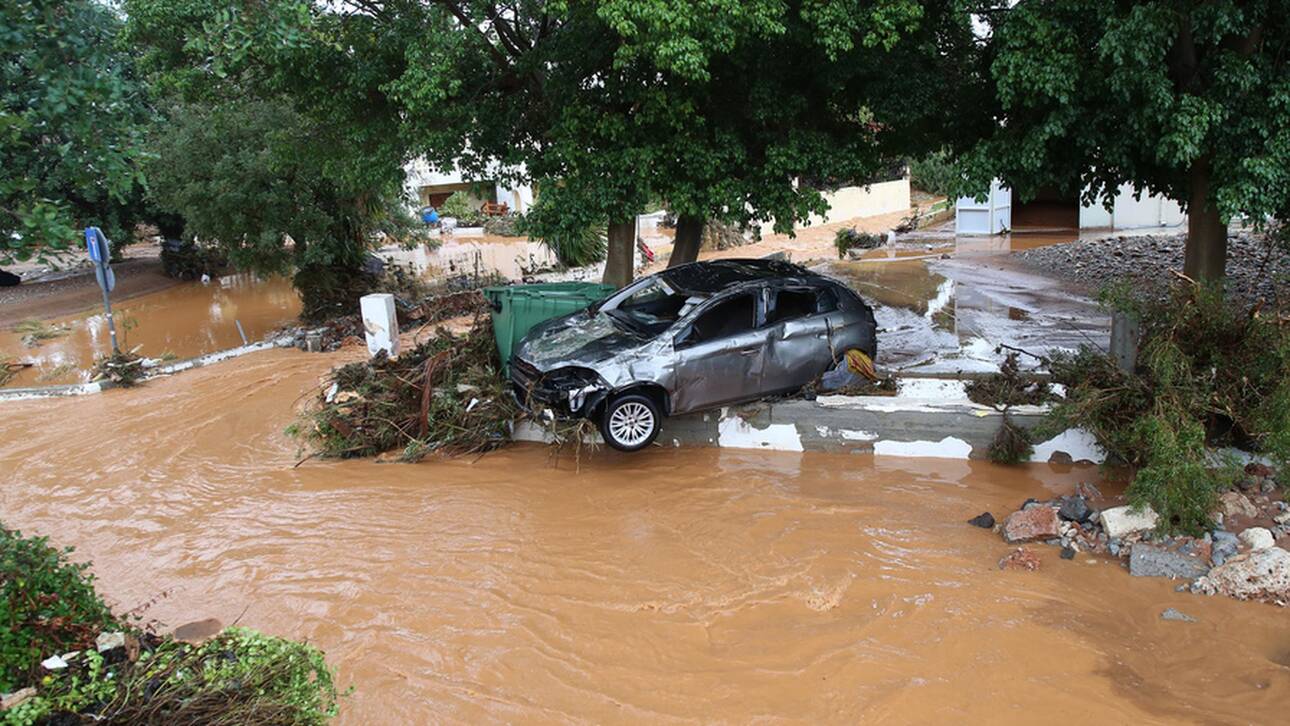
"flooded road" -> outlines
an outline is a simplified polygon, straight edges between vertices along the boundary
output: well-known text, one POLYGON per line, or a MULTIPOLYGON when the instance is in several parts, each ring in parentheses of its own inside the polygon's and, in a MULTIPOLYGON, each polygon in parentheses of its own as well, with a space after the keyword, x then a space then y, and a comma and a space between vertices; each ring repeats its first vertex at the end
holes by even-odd
MULTIPOLYGON (((221 277, 208 284, 184 283, 112 305, 121 348, 126 350, 140 345, 139 354, 154 358, 188 358, 243 345, 235 323, 239 322, 251 343, 297 318, 301 302, 290 281, 284 278, 261 279, 247 273, 221 277)), ((45 385, 88 381, 95 357, 110 353, 110 337, 101 306, 89 312, 46 322, 63 333, 32 348, 22 343, 23 334, 10 329, 0 330, 0 354, 35 364, 19 373, 9 386, 45 385)))
POLYGON ((1096 469, 1020 468, 952 461, 657 448, 637 455, 598 454, 578 468, 538 447, 516 447, 478 459, 403 465, 366 462, 307 463, 295 469, 296 446, 282 433, 294 404, 339 357, 276 349, 125 390, 75 399, 0 403, 0 515, 7 524, 78 547, 77 558, 94 560, 101 587, 122 610, 159 598, 145 615, 174 625, 210 616, 318 644, 355 692, 343 704, 341 723, 622 722, 1030 722, 1064 712, 1094 723, 1283 722, 1290 685, 1290 634, 1284 609, 1176 593, 1168 580, 1136 579, 1106 558, 1059 559, 1054 548, 1038 547, 1044 567, 1036 573, 1000 572, 994 565, 1009 549, 994 535, 963 523, 984 509, 1002 515, 1030 496, 1046 498, 1096 477, 1096 469), (1161 621, 1167 606, 1199 618, 1197 624, 1161 621))

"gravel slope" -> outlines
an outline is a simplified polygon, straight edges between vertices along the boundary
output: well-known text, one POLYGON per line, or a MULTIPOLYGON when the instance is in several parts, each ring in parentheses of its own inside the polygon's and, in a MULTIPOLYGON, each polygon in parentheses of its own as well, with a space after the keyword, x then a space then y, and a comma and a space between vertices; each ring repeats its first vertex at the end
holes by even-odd
MULTIPOLYGON (((1083 240, 1024 251, 1014 256, 1025 265, 1045 273, 1071 280, 1091 291, 1096 291, 1110 282, 1125 279, 1148 288, 1163 289, 1177 278, 1169 270, 1182 271, 1186 235, 1113 236, 1097 240, 1083 240)), ((1278 299, 1284 304, 1290 304, 1290 251, 1273 246, 1261 236, 1241 232, 1229 236, 1228 277, 1229 293, 1247 303, 1261 298, 1270 302, 1278 299)))

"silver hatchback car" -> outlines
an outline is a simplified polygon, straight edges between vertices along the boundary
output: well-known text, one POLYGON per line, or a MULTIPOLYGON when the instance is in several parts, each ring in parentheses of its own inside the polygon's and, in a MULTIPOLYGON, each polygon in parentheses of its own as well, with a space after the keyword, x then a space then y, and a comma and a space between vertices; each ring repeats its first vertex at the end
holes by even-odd
POLYGON ((873 357, 876 352, 876 327, 872 309, 844 284, 786 262, 758 259, 728 259, 682 265, 638 280, 586 309, 536 325, 518 345, 509 366, 516 398, 531 410, 548 409, 558 417, 584 417, 597 422, 604 440, 615 449, 634 452, 651 444, 659 433, 663 417, 795 391, 828 370, 852 348, 873 357))

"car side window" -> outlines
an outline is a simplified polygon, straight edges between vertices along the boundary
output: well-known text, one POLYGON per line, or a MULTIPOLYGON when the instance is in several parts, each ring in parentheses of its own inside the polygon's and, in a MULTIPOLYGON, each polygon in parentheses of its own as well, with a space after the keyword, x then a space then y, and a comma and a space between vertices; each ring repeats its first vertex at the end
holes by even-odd
POLYGON ((750 293, 742 293, 729 299, 720 302, 696 317, 678 343, 688 345, 724 338, 753 330, 756 322, 756 303, 754 295, 750 293))
POLYGON ((808 316, 817 313, 819 301, 816 291, 807 289, 780 289, 772 292, 773 303, 766 320, 767 325, 808 316))

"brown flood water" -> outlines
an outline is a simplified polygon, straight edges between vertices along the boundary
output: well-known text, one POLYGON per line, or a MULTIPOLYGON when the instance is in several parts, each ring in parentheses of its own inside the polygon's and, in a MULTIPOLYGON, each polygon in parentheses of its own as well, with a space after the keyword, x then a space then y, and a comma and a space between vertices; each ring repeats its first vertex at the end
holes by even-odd
POLYGON ((307 463, 295 469, 296 447, 282 432, 292 406, 338 358, 278 349, 102 396, 0 404, 0 516, 7 525, 50 536, 93 562, 102 588, 122 609, 165 595, 146 614, 170 626, 211 616, 322 646, 353 695, 345 700, 341 723, 622 722, 1032 722, 1063 711, 1096 722, 1283 722, 1290 689, 1290 636, 1286 610, 1174 592, 1170 581, 1134 579, 1107 558, 1058 559, 1054 548, 1038 547, 1045 565, 1036 573, 999 572, 994 565, 1009 549, 996 536, 963 523, 984 509, 1002 515, 1027 497, 1065 492, 1096 469, 1002 468, 982 463, 659 448, 636 455, 598 454, 578 469, 538 447, 519 446, 477 459, 404 465, 361 462, 307 463), (1159 620, 1168 606, 1200 618, 1191 624, 1159 620))
MULTIPOLYGON (((286 278, 261 279, 249 274, 235 274, 219 278, 207 284, 185 283, 113 304, 113 312, 122 349, 138 346, 140 355, 184 359, 243 345, 235 323, 239 320, 249 341, 255 343, 274 330, 293 321, 300 312, 300 299, 286 278)), ((0 353, 35 365, 20 372, 9 386, 43 385, 87 381, 95 358, 111 351, 106 319, 100 305, 87 312, 46 322, 67 329, 65 335, 45 341, 36 347, 26 347, 21 341, 22 336, 11 329, 0 330, 0 353)))

